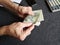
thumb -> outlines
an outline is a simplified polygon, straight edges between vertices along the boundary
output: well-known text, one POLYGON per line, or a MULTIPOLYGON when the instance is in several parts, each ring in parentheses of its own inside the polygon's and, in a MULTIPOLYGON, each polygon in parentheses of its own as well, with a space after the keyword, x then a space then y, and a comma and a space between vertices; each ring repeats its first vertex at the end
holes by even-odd
POLYGON ((32 25, 32 23, 25 23, 24 21, 23 25, 25 26, 22 27, 28 27, 32 25))

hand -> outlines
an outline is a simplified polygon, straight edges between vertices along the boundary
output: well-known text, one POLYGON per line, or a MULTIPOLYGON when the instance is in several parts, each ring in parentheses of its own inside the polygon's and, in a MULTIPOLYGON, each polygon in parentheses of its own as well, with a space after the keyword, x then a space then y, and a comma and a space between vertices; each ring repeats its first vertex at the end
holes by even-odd
POLYGON ((9 28, 8 26, 9 30, 7 30, 7 35, 13 36, 20 39, 21 41, 25 40, 26 37, 32 33, 30 32, 34 29, 34 25, 31 24, 33 23, 26 23, 16 22, 18 23, 14 23, 10 25, 9 24, 9 28), (23 28, 26 28, 27 26, 28 28, 24 30, 23 28))
POLYGON ((33 15, 34 15, 33 10, 32 12, 32 7, 28 6, 29 7, 23 6, 19 6, 18 9, 18 14, 19 16, 24 18, 24 17, 28 16, 24 14, 33 15))
POLYGON ((28 6, 27 7, 25 6, 17 6, 19 5, 10 1, 12 0, 0 0, 0 1, 4 7, 8 9, 16 14, 19 14, 17 15, 23 18, 25 18, 27 15, 24 14, 33 15, 34 15, 33 10, 32 12, 32 7, 28 6))

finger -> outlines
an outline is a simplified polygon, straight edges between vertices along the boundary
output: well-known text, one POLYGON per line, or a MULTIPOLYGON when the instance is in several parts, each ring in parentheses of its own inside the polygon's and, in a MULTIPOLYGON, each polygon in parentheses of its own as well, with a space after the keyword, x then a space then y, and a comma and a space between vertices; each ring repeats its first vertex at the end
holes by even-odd
POLYGON ((24 33, 23 35, 19 37, 21 41, 24 41, 25 40, 27 36, 31 34, 31 32, 28 34, 24 33))
POLYGON ((27 7, 23 7, 22 9, 22 13, 25 14, 28 12, 27 7))
POLYGON ((29 10, 28 13, 30 15, 34 15, 34 12, 29 10))
POLYGON ((28 28, 25 32, 27 33, 32 31, 34 29, 34 25, 32 25, 32 26, 28 28))
POLYGON ((32 30, 34 29, 34 25, 33 25, 25 31, 24 32, 24 33, 21 37, 20 35, 20 40, 23 41, 24 41, 27 36, 30 35, 32 30))
POLYGON ((29 16, 30 15, 34 15, 34 14, 31 7, 28 7, 27 9, 28 11, 29 16))
POLYGON ((26 37, 32 33, 30 32, 34 29, 34 25, 33 25, 26 30, 25 31, 25 37, 26 37))
POLYGON ((32 30, 34 29, 34 25, 33 25, 25 31, 24 30, 23 35, 20 35, 20 40, 23 41, 24 41, 27 36, 30 35, 32 30))
POLYGON ((27 12, 27 7, 22 6, 19 6, 18 10, 19 8, 19 13, 23 15, 27 12))
POLYGON ((21 36, 18 38, 22 41, 24 41, 25 40, 27 36, 25 35, 21 36))
POLYGON ((23 27, 28 27, 32 25, 32 23, 24 23, 26 22, 22 23, 23 27))
POLYGON ((24 20, 25 16, 23 14, 19 13, 18 12, 19 17, 23 18, 24 20))

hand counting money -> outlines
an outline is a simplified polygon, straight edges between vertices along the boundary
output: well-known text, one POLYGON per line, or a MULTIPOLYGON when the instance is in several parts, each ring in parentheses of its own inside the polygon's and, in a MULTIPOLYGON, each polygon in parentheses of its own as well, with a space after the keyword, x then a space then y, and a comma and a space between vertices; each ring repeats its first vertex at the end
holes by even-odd
POLYGON ((29 15, 25 18, 23 22, 27 22, 32 23, 37 26, 39 26, 41 21, 44 21, 42 10, 37 10, 33 11, 34 13, 34 15, 29 15))

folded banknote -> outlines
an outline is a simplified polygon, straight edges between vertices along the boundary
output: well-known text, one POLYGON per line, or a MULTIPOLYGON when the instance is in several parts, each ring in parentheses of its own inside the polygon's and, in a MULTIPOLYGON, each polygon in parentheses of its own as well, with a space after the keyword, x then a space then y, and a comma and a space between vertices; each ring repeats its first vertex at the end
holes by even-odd
POLYGON ((32 23, 37 26, 39 26, 41 21, 44 21, 44 19, 43 15, 42 10, 37 10, 33 11, 34 13, 34 15, 29 15, 25 18, 23 22, 27 22, 32 23))

